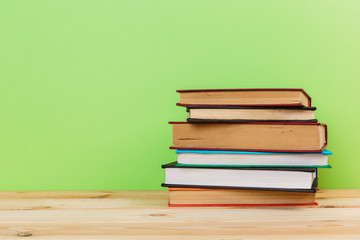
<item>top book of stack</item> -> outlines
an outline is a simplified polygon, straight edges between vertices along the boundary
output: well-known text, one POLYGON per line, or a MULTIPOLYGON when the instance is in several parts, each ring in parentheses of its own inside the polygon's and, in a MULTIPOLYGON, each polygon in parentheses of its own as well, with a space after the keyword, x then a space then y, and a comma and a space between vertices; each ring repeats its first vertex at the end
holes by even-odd
POLYGON ((180 102, 176 105, 189 107, 190 106, 267 106, 290 107, 311 107, 311 98, 303 89, 287 88, 272 88, 264 89, 258 88, 260 89, 212 89, 190 90, 177 90, 180 95, 180 102))

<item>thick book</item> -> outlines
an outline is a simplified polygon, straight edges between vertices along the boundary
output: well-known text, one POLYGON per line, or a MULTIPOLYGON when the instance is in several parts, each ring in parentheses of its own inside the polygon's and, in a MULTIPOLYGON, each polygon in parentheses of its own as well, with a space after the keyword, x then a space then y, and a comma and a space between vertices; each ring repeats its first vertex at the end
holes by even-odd
POLYGON ((332 154, 332 152, 326 149, 319 153, 285 153, 263 152, 233 151, 223 151, 201 150, 187 150, 182 149, 176 150, 177 156, 177 166, 184 165, 207 166, 231 166, 252 167, 256 166, 263 167, 301 167, 324 168, 328 168, 332 167, 328 163, 328 156, 332 154))
POLYGON ((245 123, 199 123, 177 122, 171 122, 173 129, 173 145, 169 148, 174 149, 213 150, 240 151, 282 152, 322 152, 325 148, 327 144, 327 128, 325 124, 315 123, 293 123, 289 122, 283 123, 276 122, 266 123, 259 122, 245 123))
POLYGON ((311 107, 311 98, 303 89, 289 88, 259 88, 257 89, 206 89, 184 90, 177 90, 180 95, 180 101, 176 104, 179 106, 207 106, 211 105, 224 106, 300 106, 311 107))
POLYGON ((317 109, 314 107, 255 107, 233 106, 224 107, 214 106, 190 106, 187 108, 188 116, 187 121, 193 123, 205 123, 228 122, 297 122, 316 122, 314 111, 317 109))
POLYGON ((165 183, 161 185, 164 187, 187 188, 213 188, 236 189, 258 190, 279 191, 306 192, 316 192, 317 186, 316 168, 289 168, 241 167, 208 167, 186 166, 177 166, 175 162, 161 166, 165 169, 165 183))
POLYGON ((193 188, 169 188, 169 207, 188 207, 192 206, 196 207, 225 206, 308 206, 317 205, 315 201, 315 193, 301 193, 297 192, 275 191, 247 190, 225 189, 215 189, 193 188))

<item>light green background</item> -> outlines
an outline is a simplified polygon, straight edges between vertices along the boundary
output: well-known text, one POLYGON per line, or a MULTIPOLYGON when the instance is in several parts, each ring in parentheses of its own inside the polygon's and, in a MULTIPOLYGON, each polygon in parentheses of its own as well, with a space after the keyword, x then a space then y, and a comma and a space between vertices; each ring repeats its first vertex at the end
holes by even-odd
POLYGON ((335 153, 330 159, 333 169, 321 169, 320 175, 320 188, 360 188, 360 162, 358 158, 360 83, 360 1, 353 1, 233 0, 126 0, 49 0, 18 1, 0 0, 0 190, 74 190, 159 189, 164 177, 164 172, 159 165, 175 160, 175 153, 167 148, 171 145, 171 127, 166 123, 170 120, 185 120, 185 109, 174 106, 179 97, 175 89, 212 88, 243 88, 270 87, 303 88, 312 96, 317 118, 329 126, 329 149, 335 153))

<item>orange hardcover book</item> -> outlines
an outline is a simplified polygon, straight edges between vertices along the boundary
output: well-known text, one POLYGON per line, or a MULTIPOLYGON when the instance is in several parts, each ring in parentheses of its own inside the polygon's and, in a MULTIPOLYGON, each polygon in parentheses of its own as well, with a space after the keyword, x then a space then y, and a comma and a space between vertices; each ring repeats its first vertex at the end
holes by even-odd
POLYGON ((171 149, 215 150, 232 151, 250 151, 273 152, 322 152, 325 148, 327 144, 327 128, 326 124, 314 123, 274 122, 224 123, 199 123, 177 122, 171 122, 173 129, 173 144, 171 149))

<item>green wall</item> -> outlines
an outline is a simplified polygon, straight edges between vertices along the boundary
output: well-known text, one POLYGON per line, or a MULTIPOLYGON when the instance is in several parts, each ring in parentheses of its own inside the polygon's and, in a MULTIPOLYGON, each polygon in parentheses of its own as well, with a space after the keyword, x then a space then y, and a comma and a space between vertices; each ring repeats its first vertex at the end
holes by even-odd
POLYGON ((329 149, 335 153, 330 159, 333 169, 320 169, 320 188, 360 188, 359 161, 357 154, 359 132, 360 72, 360 1, 325 0, 313 1, 273 0, 180 0, 176 1, 162 0, 42 0, 24 1, 0 0, 0 190, 74 190, 159 189, 165 174, 159 165, 175 160, 175 153, 168 149, 171 144, 171 127, 166 123, 170 120, 185 120, 185 109, 174 106, 179 97, 175 89, 212 88, 242 88, 271 87, 304 88, 312 97, 318 119, 329 126, 329 149))

